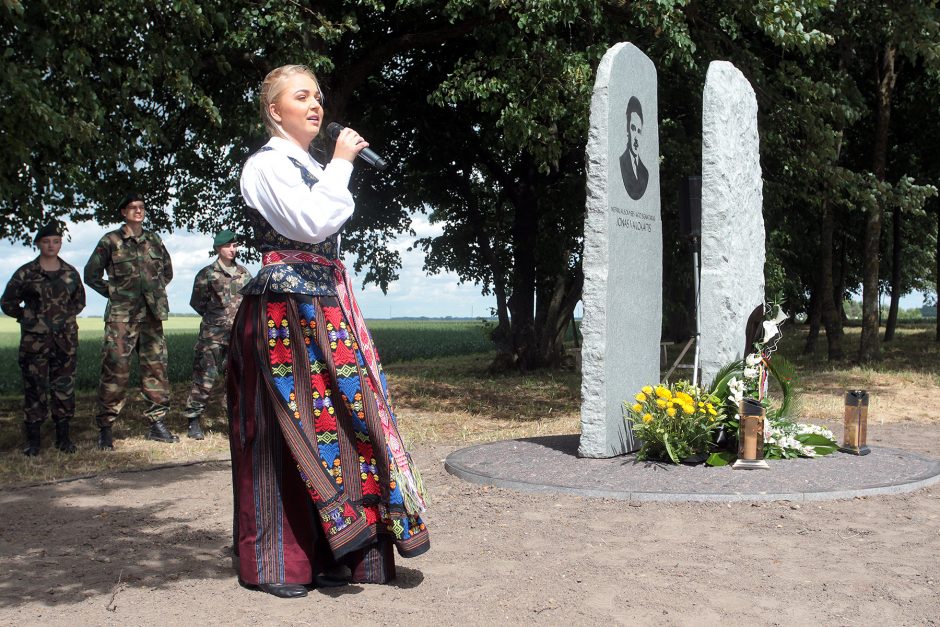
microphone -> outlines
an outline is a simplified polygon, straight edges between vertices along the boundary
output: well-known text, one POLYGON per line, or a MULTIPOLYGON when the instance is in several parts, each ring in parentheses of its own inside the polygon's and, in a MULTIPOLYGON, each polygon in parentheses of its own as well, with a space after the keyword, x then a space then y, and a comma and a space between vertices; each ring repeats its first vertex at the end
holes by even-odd
MULTIPOLYGON (((370 148, 366 147, 359 152, 357 156, 379 171, 383 171, 387 168, 388 164, 383 158, 370 148)), ((338 137, 340 133, 345 127, 335 122, 331 122, 327 127, 327 132, 330 138, 335 141, 338 137)))

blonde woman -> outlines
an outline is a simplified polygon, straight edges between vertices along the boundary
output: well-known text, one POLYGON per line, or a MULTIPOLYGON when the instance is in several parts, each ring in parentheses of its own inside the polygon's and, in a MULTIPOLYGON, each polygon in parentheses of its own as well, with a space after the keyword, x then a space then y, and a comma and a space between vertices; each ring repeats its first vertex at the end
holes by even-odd
POLYGON ((242 292, 245 296, 234 323, 227 380, 235 501, 234 541, 241 583, 282 598, 305 596, 309 584, 385 583, 395 577, 393 546, 404 558, 418 555, 429 549, 428 533, 420 515, 425 506, 420 477, 401 441, 380 362, 357 305, 339 252, 340 232, 356 208, 348 187, 355 157, 369 143, 348 127, 337 136, 332 160, 323 167, 308 152, 323 123, 322 93, 315 75, 304 66, 287 65, 270 72, 263 82, 260 95, 261 115, 271 139, 244 164, 240 187, 264 266, 242 292))

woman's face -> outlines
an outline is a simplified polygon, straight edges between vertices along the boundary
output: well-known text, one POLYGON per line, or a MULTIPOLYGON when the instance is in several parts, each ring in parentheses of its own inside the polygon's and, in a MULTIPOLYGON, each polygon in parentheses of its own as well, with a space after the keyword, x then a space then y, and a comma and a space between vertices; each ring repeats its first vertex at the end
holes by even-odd
POLYGON ((58 256, 62 245, 62 238, 59 236, 46 236, 37 240, 36 244, 42 256, 49 258, 54 258, 58 256))
POLYGON ((323 109, 320 103, 321 96, 319 88, 315 80, 306 74, 302 73, 296 73, 288 78, 286 86, 277 100, 270 105, 270 112, 273 119, 278 122, 288 137, 306 149, 319 132, 323 114, 323 109))

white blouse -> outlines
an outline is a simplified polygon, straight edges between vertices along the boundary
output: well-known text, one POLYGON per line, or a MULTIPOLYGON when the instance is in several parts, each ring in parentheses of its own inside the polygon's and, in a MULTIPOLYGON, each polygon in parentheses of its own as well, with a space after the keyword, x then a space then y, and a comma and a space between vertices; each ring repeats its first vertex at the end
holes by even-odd
POLYGON ((284 138, 273 137, 265 144, 273 149, 256 153, 248 159, 242 171, 240 182, 241 193, 248 206, 256 209, 279 234, 290 239, 306 243, 319 243, 338 232, 353 213, 355 204, 348 186, 353 167, 351 162, 341 159, 334 159, 324 168, 299 146, 284 138), (292 157, 304 165, 319 182, 311 188, 303 181, 300 169, 287 157, 292 157))

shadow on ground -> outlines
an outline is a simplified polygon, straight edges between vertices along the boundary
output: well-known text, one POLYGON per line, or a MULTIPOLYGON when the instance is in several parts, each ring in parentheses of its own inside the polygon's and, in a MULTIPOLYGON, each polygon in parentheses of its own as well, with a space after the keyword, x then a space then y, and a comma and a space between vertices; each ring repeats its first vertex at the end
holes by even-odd
POLYGON ((95 595, 107 595, 109 606, 118 603, 121 591, 132 587, 156 590, 179 581, 232 578, 230 525, 204 520, 210 512, 231 503, 229 494, 205 494, 198 486, 210 473, 230 473, 227 463, 213 463, 151 472, 125 473, 22 490, 0 490, 0 505, 4 518, 4 531, 0 546, 0 569, 8 574, 0 583, 0 608, 32 601, 51 606, 74 603, 95 595), (174 485, 172 489, 160 487, 166 484, 174 485))

